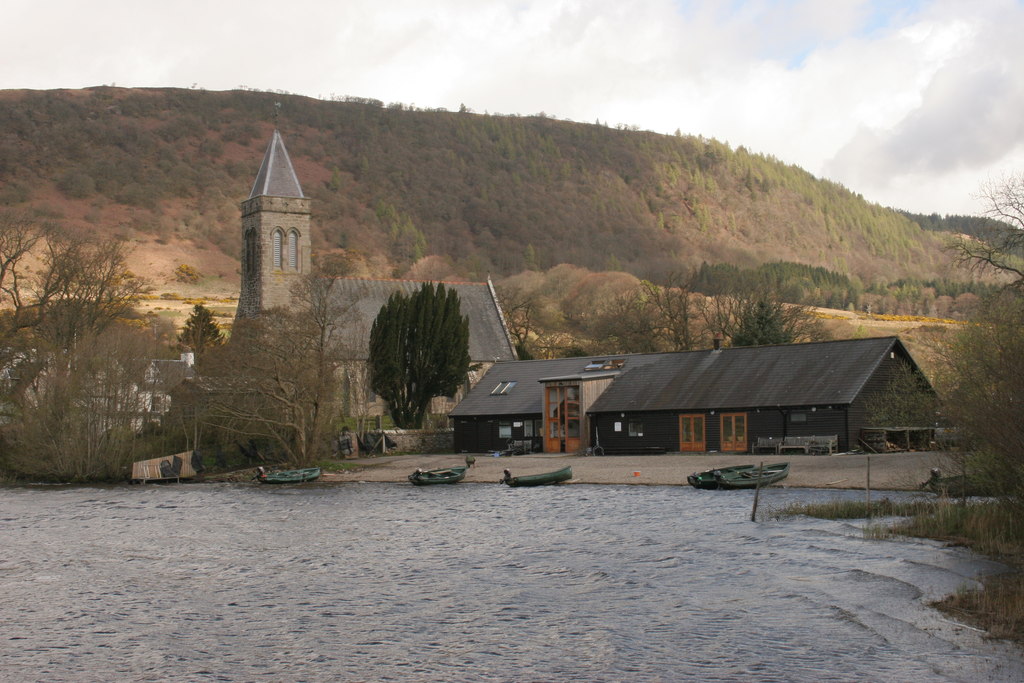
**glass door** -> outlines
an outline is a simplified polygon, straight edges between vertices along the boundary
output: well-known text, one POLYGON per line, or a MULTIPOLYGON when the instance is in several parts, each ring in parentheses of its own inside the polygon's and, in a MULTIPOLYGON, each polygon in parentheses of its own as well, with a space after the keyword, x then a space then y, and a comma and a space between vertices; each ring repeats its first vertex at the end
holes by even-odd
POLYGON ((721 450, 731 452, 746 452, 748 448, 747 443, 746 413, 729 413, 721 415, 721 450))
POLYGON ((706 450, 705 445, 705 423, 703 414, 679 415, 680 433, 680 443, 679 450, 682 452, 703 452, 706 450))
POLYGON ((578 385, 568 385, 566 386, 547 386, 545 392, 545 425, 544 452, 577 452, 580 448, 580 420, 579 389, 578 385))

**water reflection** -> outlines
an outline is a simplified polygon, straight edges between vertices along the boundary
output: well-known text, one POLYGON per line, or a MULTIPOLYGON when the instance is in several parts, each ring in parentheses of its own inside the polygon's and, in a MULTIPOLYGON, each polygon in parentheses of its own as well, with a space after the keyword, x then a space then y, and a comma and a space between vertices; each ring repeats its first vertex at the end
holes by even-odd
MULTIPOLYGON (((859 524, 805 519, 751 524, 749 492, 709 492, 680 487, 572 486, 525 489, 479 485, 420 488, 405 485, 354 484, 290 487, 211 485, 0 490, 0 520, 5 546, 0 568, 4 599, 0 615, 11 634, 0 648, 5 675, 14 680, 395 680, 408 681, 549 680, 615 681, 696 679, 740 681, 899 680, 1021 680, 1023 671, 1017 656, 922 605, 997 566, 969 554, 922 541, 880 542, 864 540, 859 524)), ((777 505, 846 493, 774 489, 761 504, 777 505)))

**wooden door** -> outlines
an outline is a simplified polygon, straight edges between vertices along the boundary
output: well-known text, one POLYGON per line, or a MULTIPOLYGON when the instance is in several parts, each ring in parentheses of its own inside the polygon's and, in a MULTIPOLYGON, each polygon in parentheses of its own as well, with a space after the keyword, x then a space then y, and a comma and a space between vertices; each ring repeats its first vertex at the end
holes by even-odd
POLYGON ((577 452, 580 448, 580 418, 579 385, 566 385, 564 386, 547 386, 545 392, 545 411, 544 452, 577 452))
POLYGON ((679 416, 680 441, 679 448, 680 452, 701 452, 705 451, 705 423, 703 414, 685 414, 679 416))
POLYGON ((748 450, 747 439, 747 418, 746 413, 727 413, 721 415, 721 441, 720 450, 731 452, 745 452, 748 450))

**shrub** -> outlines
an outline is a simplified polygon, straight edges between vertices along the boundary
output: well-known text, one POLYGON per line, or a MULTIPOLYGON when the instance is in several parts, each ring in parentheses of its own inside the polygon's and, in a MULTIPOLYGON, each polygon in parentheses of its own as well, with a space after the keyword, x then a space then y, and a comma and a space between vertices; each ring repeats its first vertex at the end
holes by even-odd
POLYGON ((187 264, 181 264, 174 270, 176 279, 180 282, 193 284, 197 283, 201 279, 201 275, 199 271, 193 267, 187 264))

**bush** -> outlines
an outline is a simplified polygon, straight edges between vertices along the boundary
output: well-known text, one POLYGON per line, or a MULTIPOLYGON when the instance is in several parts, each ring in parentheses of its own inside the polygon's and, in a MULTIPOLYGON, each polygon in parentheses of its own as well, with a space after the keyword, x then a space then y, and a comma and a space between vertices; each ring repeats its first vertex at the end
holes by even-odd
POLYGON ((201 273, 193 267, 187 264, 181 264, 174 271, 176 279, 180 282, 192 284, 198 283, 201 278, 201 273))

